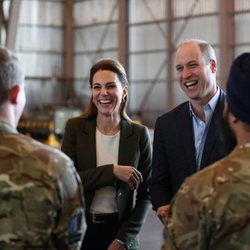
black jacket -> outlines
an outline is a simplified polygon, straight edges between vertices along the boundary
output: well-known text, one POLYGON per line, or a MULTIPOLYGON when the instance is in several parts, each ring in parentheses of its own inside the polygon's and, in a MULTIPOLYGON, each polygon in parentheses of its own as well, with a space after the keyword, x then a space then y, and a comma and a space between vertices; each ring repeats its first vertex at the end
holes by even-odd
MULTIPOLYGON (((154 137, 153 158, 153 163, 152 182, 150 191, 154 210, 157 210, 159 206, 165 205, 169 204, 174 195, 177 191, 185 178, 195 173, 196 171, 195 149, 192 120, 190 113, 188 101, 181 104, 171 111, 158 118, 156 122, 154 137)), ((214 112, 212 118, 206 139, 202 156, 200 169, 201 169, 210 164, 227 155, 234 147, 236 143, 223 120, 223 111, 224 107, 225 93, 221 90, 219 98, 214 112)))

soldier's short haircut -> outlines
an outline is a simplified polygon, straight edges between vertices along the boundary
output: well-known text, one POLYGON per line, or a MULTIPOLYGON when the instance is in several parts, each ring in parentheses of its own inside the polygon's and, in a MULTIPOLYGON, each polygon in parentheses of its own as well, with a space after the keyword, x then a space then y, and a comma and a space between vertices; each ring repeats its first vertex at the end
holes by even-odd
POLYGON ((228 78, 226 87, 227 95, 228 110, 238 119, 242 122, 250 125, 250 69, 250 52, 245 52, 238 56, 233 62, 231 66, 228 78))
POLYGON ((0 46, 0 105, 8 99, 9 93, 11 89, 14 85, 20 85, 24 80, 24 73, 19 61, 17 57, 13 52, 6 48, 2 46, 0 46))

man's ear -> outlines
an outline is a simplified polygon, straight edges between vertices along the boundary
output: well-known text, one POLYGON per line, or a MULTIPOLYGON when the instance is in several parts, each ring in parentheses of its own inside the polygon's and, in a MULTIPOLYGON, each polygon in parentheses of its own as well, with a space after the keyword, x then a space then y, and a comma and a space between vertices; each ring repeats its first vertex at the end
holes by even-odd
POLYGON ((16 85, 12 87, 10 93, 10 99, 12 104, 17 104, 17 100, 20 89, 21 88, 17 85, 16 85))
POLYGON ((217 63, 214 59, 210 59, 210 64, 211 72, 214 73, 216 72, 217 68, 217 63))

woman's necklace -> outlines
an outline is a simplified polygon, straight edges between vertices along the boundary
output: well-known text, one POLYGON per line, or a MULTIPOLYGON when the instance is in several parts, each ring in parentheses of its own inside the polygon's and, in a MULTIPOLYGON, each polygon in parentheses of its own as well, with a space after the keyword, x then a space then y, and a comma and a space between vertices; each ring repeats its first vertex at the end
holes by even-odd
POLYGON ((119 132, 120 128, 120 123, 116 124, 112 127, 108 126, 105 128, 99 124, 97 124, 97 127, 100 132, 106 135, 114 135, 119 132))

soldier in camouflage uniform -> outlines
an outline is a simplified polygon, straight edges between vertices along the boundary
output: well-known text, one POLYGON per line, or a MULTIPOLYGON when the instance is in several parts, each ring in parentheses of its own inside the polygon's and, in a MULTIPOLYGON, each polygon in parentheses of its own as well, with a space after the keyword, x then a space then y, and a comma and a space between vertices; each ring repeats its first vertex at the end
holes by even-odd
POLYGON ((79 249, 86 229, 83 194, 80 179, 70 159, 58 150, 51 148, 40 143, 17 132, 16 127, 19 119, 23 111, 26 100, 24 86, 24 75, 15 54, 5 48, 0 47, 0 201, 0 250, 39 249, 79 249))
POLYGON ((172 201, 168 220, 166 226, 168 234, 162 249, 172 249, 189 250, 200 249, 223 250, 245 250, 250 249, 250 53, 245 53, 236 58, 232 64, 227 85, 227 104, 224 113, 229 125, 236 137, 237 141, 237 145, 232 153, 223 159, 213 164, 207 168, 191 177, 187 178, 172 201))

